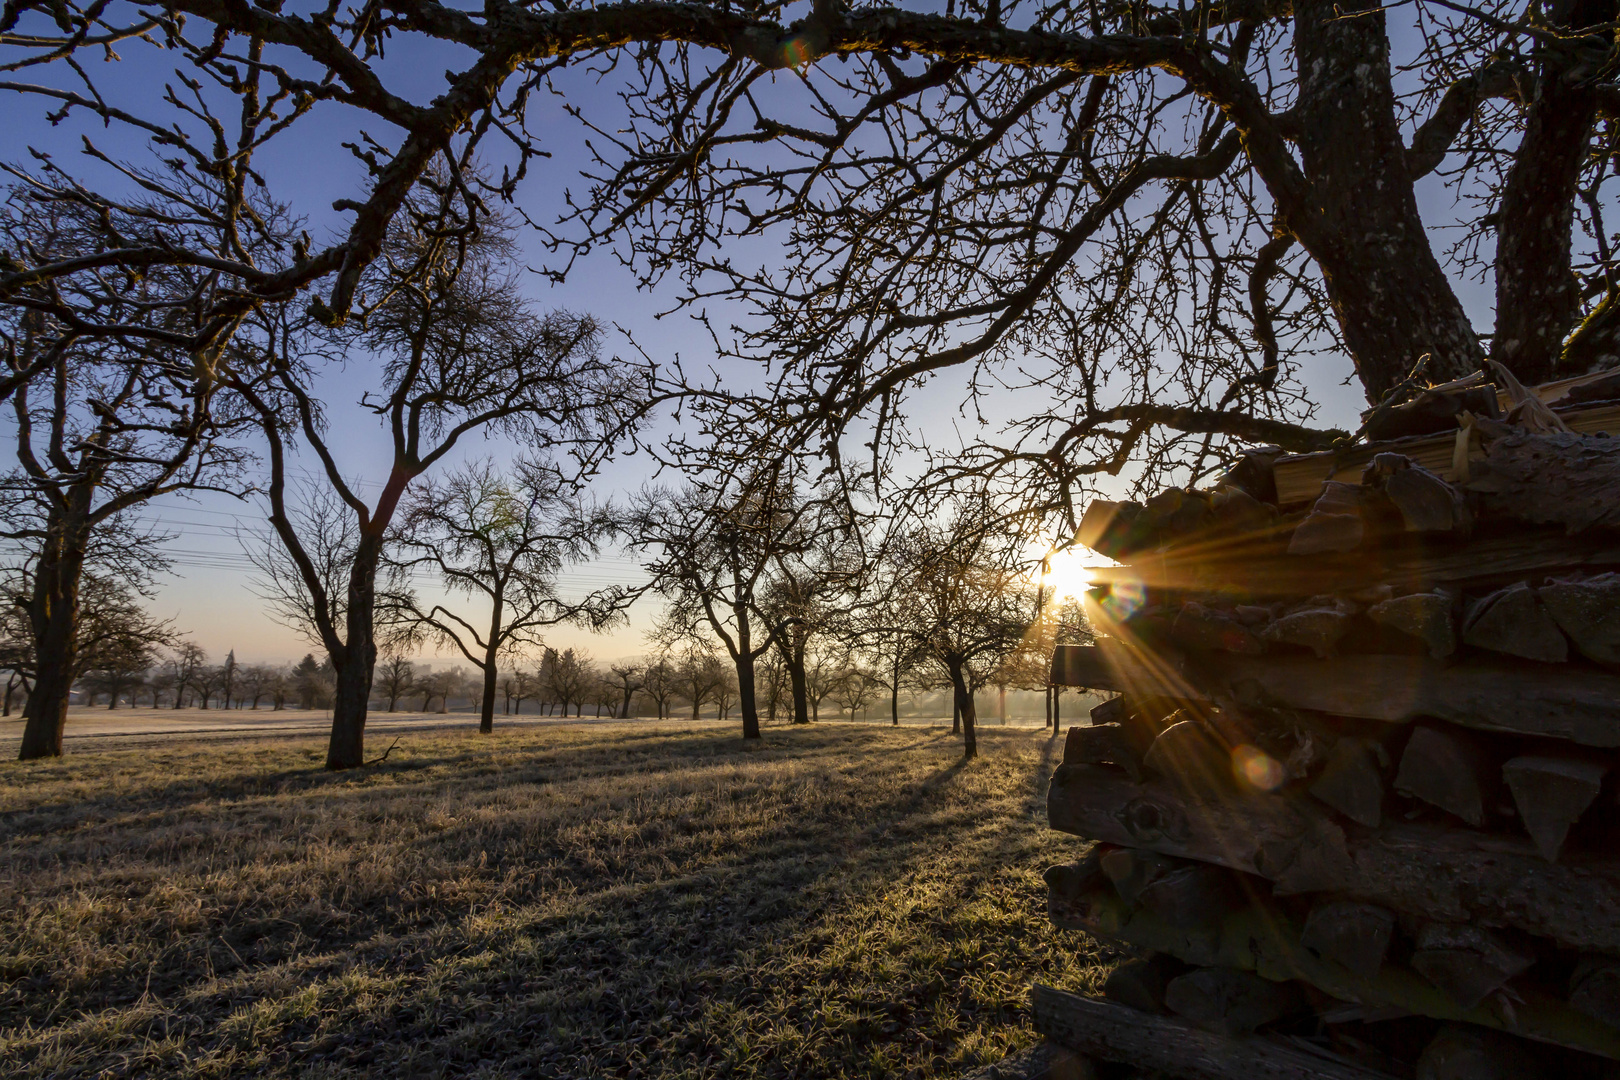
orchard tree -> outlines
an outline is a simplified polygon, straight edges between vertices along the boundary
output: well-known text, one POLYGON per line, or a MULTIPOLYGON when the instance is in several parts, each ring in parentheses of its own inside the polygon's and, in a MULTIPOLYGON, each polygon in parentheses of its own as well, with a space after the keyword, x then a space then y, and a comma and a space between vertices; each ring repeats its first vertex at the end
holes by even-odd
POLYGON ((463 161, 426 179, 392 227, 368 278, 376 298, 362 323, 324 335, 283 322, 277 354, 230 385, 254 408, 267 446, 270 472, 266 496, 277 544, 256 558, 266 592, 286 620, 300 626, 325 649, 335 671, 335 693, 327 768, 344 769, 364 764, 364 730, 378 647, 378 579, 385 543, 413 484, 471 435, 504 434, 531 448, 575 455, 580 474, 589 474, 615 439, 629 430, 645 404, 636 370, 600 355, 601 327, 589 317, 537 312, 520 292, 510 267, 515 254, 511 223, 486 213, 469 193, 471 171, 463 161), (378 391, 367 391, 358 403, 384 430, 392 458, 379 490, 369 497, 343 472, 313 380, 317 366, 357 348, 379 356, 378 391), (296 444, 310 449, 319 461, 317 517, 297 522, 298 505, 288 497, 288 455, 296 444))
POLYGON ((968 759, 977 756, 975 691, 985 684, 1008 657, 1016 653, 1039 611, 1026 567, 1019 563, 1020 537, 985 524, 996 519, 982 502, 959 502, 939 524, 925 523, 903 530, 891 539, 886 555, 893 564, 893 627, 904 634, 914 649, 931 660, 948 679, 968 759))
POLYGON ((519 458, 508 478, 487 461, 471 464, 440 480, 429 478, 415 489, 403 508, 386 557, 392 588, 384 602, 411 635, 426 635, 464 655, 482 677, 480 731, 492 732, 500 663, 543 644, 546 629, 569 622, 599 630, 620 620, 635 594, 618 586, 567 597, 558 587, 562 572, 596 555, 613 522, 608 512, 581 499, 577 484, 548 462, 519 458), (451 596, 473 601, 476 611, 420 600, 411 577, 425 571, 451 596))
POLYGON ((377 680, 377 688, 381 695, 387 702, 387 712, 395 712, 399 699, 409 693, 414 686, 415 674, 415 665, 396 651, 387 654, 378 669, 377 680))

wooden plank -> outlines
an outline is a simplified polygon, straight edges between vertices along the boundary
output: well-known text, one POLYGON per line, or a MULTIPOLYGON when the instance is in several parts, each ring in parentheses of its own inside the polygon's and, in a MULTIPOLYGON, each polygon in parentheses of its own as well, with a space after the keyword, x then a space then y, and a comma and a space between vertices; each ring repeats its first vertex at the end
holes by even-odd
POLYGON ((1355 653, 1328 659, 1294 656, 1246 656, 1223 653, 1191 658, 1186 669, 1110 638, 1091 646, 1059 646, 1054 656, 1053 679, 1057 684, 1126 692, 1139 697, 1200 701, 1214 688, 1246 704, 1277 706, 1400 724, 1425 716, 1475 729, 1558 738, 1593 747, 1620 748, 1620 674, 1585 666, 1471 660, 1449 666, 1426 657, 1355 653))
MULTIPOLYGON (((1325 451, 1279 458, 1273 468, 1279 504, 1284 506, 1313 501, 1327 480, 1359 484, 1362 471, 1377 452, 1398 452, 1450 482, 1459 479, 1451 466, 1456 439, 1454 430, 1442 433, 1370 444, 1343 451, 1325 451)), ((1558 414, 1576 433, 1620 432, 1620 405, 1601 405, 1593 408, 1566 411, 1558 414)), ((1471 450, 1470 460, 1483 458, 1482 451, 1471 450)))
POLYGON ((1125 1062, 1137 1068, 1153 1070, 1187 1080, 1392 1080, 1388 1075, 1325 1053, 1319 1054, 1264 1036, 1230 1038, 1206 1032, 1179 1020, 1145 1013, 1098 999, 1084 997, 1037 984, 1032 989, 1033 1026, 1039 1033, 1061 1044, 1101 1060, 1125 1062))
POLYGON ((1306 798, 1254 792, 1212 801, 1189 800, 1177 786, 1161 779, 1134 783, 1125 774, 1104 766, 1062 765, 1054 773, 1048 796, 1049 823, 1057 830, 1100 841, 1219 865, 1273 880, 1277 894, 1332 892, 1423 919, 1522 929, 1572 948, 1620 956, 1620 859, 1565 851, 1559 863, 1548 863, 1529 839, 1418 823, 1393 822, 1377 830, 1343 828, 1328 809, 1306 798))

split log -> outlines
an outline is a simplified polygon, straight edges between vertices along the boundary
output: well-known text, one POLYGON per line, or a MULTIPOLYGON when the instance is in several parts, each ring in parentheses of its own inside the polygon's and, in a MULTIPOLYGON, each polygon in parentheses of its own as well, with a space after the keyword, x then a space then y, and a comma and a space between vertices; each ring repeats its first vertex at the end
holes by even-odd
POLYGON ((1489 446, 1483 460, 1472 465, 1466 489, 1479 495, 1482 516, 1498 516, 1531 523, 1560 525, 1572 534, 1594 527, 1612 530, 1620 526, 1620 438, 1568 433, 1535 434, 1517 429, 1489 446))
POLYGON ((1565 662, 1568 658, 1568 643, 1556 622, 1545 609, 1532 588, 1527 583, 1517 583, 1486 597, 1477 605, 1465 626, 1463 637, 1465 643, 1493 651, 1544 662, 1565 662))
POLYGON ((1196 926, 1217 922, 1241 904, 1241 897, 1228 870, 1206 863, 1191 863, 1163 874, 1138 889, 1137 898, 1141 906, 1175 925, 1196 926))
POLYGON ((1114 968, 1103 982, 1102 994, 1111 1001, 1142 1012, 1157 1014, 1165 1012, 1165 989, 1168 982, 1184 970, 1184 966, 1168 955, 1160 954, 1152 957, 1127 960, 1114 968))
POLYGON ((1074 764, 1110 764, 1123 769, 1135 779, 1140 779, 1142 773, 1141 752, 1133 746, 1125 728, 1119 723, 1094 724, 1089 727, 1073 726, 1068 729, 1065 745, 1064 762, 1074 764))
POLYGON ((1555 581, 1538 589, 1538 595, 1544 607, 1582 655, 1600 663, 1620 665, 1620 575, 1609 573, 1587 579, 1555 581))
POLYGON ((1371 606, 1366 613, 1375 623, 1387 626, 1423 641, 1435 659, 1443 659, 1456 651, 1457 639, 1452 614, 1454 596, 1443 592, 1421 592, 1393 598, 1371 606))
POLYGON ((1556 861, 1570 827, 1578 821, 1600 792, 1607 765, 1598 761, 1543 755, 1523 755, 1509 760, 1503 767, 1503 776, 1512 794, 1520 817, 1537 848, 1549 862, 1556 861))
POLYGON ((1143 516, 1151 520, 1153 529, 1162 543, 1174 538, 1189 536, 1204 530, 1213 521, 1208 495, 1176 488, 1168 488, 1147 499, 1143 508, 1143 516))
POLYGON ((1330 481, 1324 485, 1310 512, 1295 529, 1289 541, 1287 552, 1290 556, 1302 556, 1353 551, 1361 545, 1367 530, 1362 515, 1360 486, 1330 481))
POLYGON ((1484 825, 1488 801, 1496 786, 1494 770, 1477 741, 1461 731, 1421 724, 1413 733, 1402 756, 1395 782, 1397 792, 1421 799, 1450 813, 1477 827, 1484 825))
MULTIPOLYGON (((1448 667, 1425 657, 1346 655, 1327 661, 1304 657, 1223 657, 1219 665, 1203 665, 1202 683, 1226 688, 1242 703, 1284 707, 1387 722, 1403 722, 1426 716, 1474 729, 1559 738, 1594 747, 1620 747, 1620 675, 1582 666, 1559 667, 1466 661, 1448 667)), ((1136 686, 1151 685, 1153 676, 1138 666, 1128 672, 1136 686)), ((1178 683, 1193 681, 1186 676, 1177 676, 1178 683)))
POLYGON ((1261 636, 1268 641, 1310 648, 1321 659, 1332 655, 1338 642, 1343 638, 1350 625, 1351 613, 1340 606, 1321 606, 1291 612, 1280 617, 1265 627, 1261 636))
POLYGON ((1275 524, 1279 515, 1275 506, 1239 487, 1225 486, 1216 490, 1210 501, 1214 528, 1227 535, 1245 535, 1267 529, 1275 524))
POLYGON ((1582 1013, 1614 1029, 1620 1029, 1620 964, 1610 960, 1586 959, 1577 965, 1572 979, 1571 1006, 1582 1013))
POLYGON ((1103 701, 1089 710, 1089 717, 1093 726, 1115 723, 1122 724, 1128 720, 1130 715, 1130 709, 1125 698, 1121 697, 1116 697, 1103 701))
POLYGON ((1410 400, 1394 405, 1382 405, 1364 413, 1367 438, 1375 443, 1393 439, 1455 431, 1459 416, 1466 411, 1475 416, 1498 417, 1500 413, 1496 387, 1485 382, 1469 386, 1436 388, 1421 390, 1410 400))
POLYGON ((1191 793, 1217 796, 1233 787, 1232 763, 1228 751, 1201 720, 1182 720, 1166 728, 1154 741, 1143 758, 1143 765, 1191 793))
POLYGON ((1043 873, 1043 879, 1048 886, 1052 895, 1068 901, 1073 901, 1096 887, 1106 879, 1101 866, 1102 852, 1094 850, 1079 860, 1069 863, 1050 866, 1043 873))
POLYGON ((1200 603, 1190 602, 1183 605, 1171 626, 1171 637, 1179 644, 1189 649, 1210 650, 1257 655, 1264 652, 1264 647, 1254 633, 1234 618, 1200 603))
POLYGON ((1152 539, 1142 518, 1143 506, 1134 502, 1118 502, 1094 499, 1086 506, 1076 536, 1077 542, 1110 558, 1119 558, 1149 545, 1152 539))
POLYGON ((1510 936, 1474 925, 1427 922, 1420 928, 1411 960, 1411 966, 1465 1009, 1471 1009, 1512 979, 1528 970, 1535 962, 1534 953, 1524 944, 1513 940, 1510 936))
POLYGON ((1581 852, 1565 852, 1561 862, 1549 865, 1528 839, 1415 823, 1391 823, 1378 830, 1347 835, 1326 809, 1294 796, 1239 790, 1213 803, 1193 801, 1168 782, 1152 780, 1139 784, 1105 767, 1062 765, 1055 771, 1048 797, 1049 819, 1053 828, 1092 839, 1219 865, 1272 880, 1279 894, 1329 892, 1373 903, 1419 918, 1523 929, 1571 948, 1620 955, 1620 862, 1581 852))
POLYGON ((1363 979, 1375 979, 1385 963, 1395 924, 1394 913, 1380 906, 1349 900, 1329 900, 1315 905, 1307 918, 1301 934, 1301 944, 1326 959, 1340 964, 1363 979))
POLYGON ((1517 996, 1510 1010, 1494 999, 1467 1009, 1410 968, 1396 962, 1385 963, 1374 977, 1366 978, 1335 961, 1317 955, 1302 944, 1302 932, 1292 918, 1278 906, 1257 896, 1214 926, 1189 928, 1127 904, 1110 890, 1099 888, 1065 909, 1066 918, 1055 924, 1138 949, 1150 950, 1201 967, 1224 967, 1253 973, 1270 981, 1307 983, 1343 1005, 1327 1005, 1323 1015, 1379 1016, 1416 1015, 1471 1023, 1613 1059, 1620 1059, 1620 1033, 1534 985, 1515 986, 1517 996))
MULTIPOLYGON (((1447 479, 1456 480, 1451 474, 1456 440, 1454 430, 1442 434, 1403 439, 1393 443, 1280 457, 1273 462, 1273 477, 1279 505, 1299 504, 1314 498, 1324 480, 1354 481, 1359 479, 1371 458, 1381 452, 1397 451, 1447 479)), ((1594 433, 1620 430, 1620 407, 1604 406, 1561 412, 1561 418, 1573 431, 1594 433)), ((1484 451, 1471 451, 1471 466, 1484 456, 1484 451)))
POLYGON ((1543 1080, 1548 1075, 1528 1048, 1510 1036, 1456 1024, 1447 1024, 1426 1047, 1417 1062, 1416 1080, 1543 1080))
POLYGON ((1292 984, 1272 981, 1248 972, 1225 967, 1205 967, 1180 976, 1167 983, 1164 1000, 1166 1008, 1203 1029, 1230 1037, 1242 1036, 1301 1010, 1305 1004, 1303 997, 1292 984))
POLYGON ((1400 513, 1405 529, 1410 532, 1467 534, 1473 521, 1461 493, 1432 472, 1414 464, 1401 455, 1384 453, 1373 457, 1372 469, 1382 476, 1382 490, 1400 513))
POLYGON ((1257 501, 1274 507, 1277 501, 1277 491, 1273 470, 1275 462, 1281 455, 1281 449, 1273 444, 1243 448, 1237 461, 1217 483, 1218 494, 1221 488, 1242 491, 1257 501))
POLYGON ((1044 1036, 1100 1060, 1118 1061, 1186 1080, 1392 1080, 1387 1074, 1371 1070, 1333 1055, 1258 1036, 1233 1039, 1209 1033, 1176 1019, 1152 1016, 1105 1001, 1079 996, 1036 984, 1032 993, 1033 1026, 1044 1036))
POLYGON ((1311 795, 1358 823, 1376 829, 1381 823, 1385 788, 1381 756, 1384 752, 1382 747, 1370 741, 1346 737, 1339 740, 1330 752, 1322 772, 1308 789, 1311 795))
POLYGON ((1186 860, 1151 851, 1131 848, 1113 847, 1101 854, 1098 864, 1102 873, 1112 885, 1116 893, 1128 904, 1135 905, 1139 903, 1142 890, 1162 876, 1185 866, 1197 865, 1186 860))

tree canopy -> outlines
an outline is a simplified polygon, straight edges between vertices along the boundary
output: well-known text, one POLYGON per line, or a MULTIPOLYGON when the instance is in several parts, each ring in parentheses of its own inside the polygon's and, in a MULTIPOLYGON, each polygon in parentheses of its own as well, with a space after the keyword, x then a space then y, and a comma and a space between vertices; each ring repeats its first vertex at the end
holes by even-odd
MULTIPOLYGON (((1314 449, 1341 434, 1315 426, 1312 349, 1342 351, 1372 399, 1401 384, 1423 355, 1429 380, 1462 376, 1489 351, 1528 383, 1613 362, 1619 309, 1605 215, 1614 131, 1614 0, 1535 5, 1428 0, 1403 7, 1255 0, 1167 8, 1103 0, 846 7, 838 3, 487 3, 475 11, 429 0, 375 0, 350 7, 179 0, 169 6, 7 0, 3 24, 11 70, 62 68, 82 54, 163 47, 196 73, 146 115, 97 93, 87 65, 78 89, 10 80, 0 88, 150 134, 182 178, 218 194, 210 213, 252 220, 253 153, 338 106, 367 133, 352 144, 370 178, 338 207, 353 218, 325 244, 303 240, 285 265, 234 254, 183 214, 180 179, 142 195, 169 206, 72 255, 12 251, 0 276, 0 299, 84 325, 66 284, 115 268, 211 267, 236 287, 199 293, 184 339, 197 350, 218 342, 243 312, 306 290, 323 320, 342 322, 416 184, 435 168, 470 209, 496 198, 533 202, 523 184, 538 158, 575 137, 529 119, 540 95, 564 94, 595 159, 560 220, 537 220, 562 276, 579 253, 612 244, 648 285, 674 275, 682 305, 735 302, 713 325, 721 351, 772 362, 772 392, 757 401, 712 391, 708 398, 752 427, 841 430, 856 418, 904 441, 902 395, 944 368, 975 364, 974 389, 1010 384, 1046 387, 1053 403, 955 466, 1028 472, 1053 508, 1089 476, 1143 456, 1208 469, 1228 437, 1314 449), (385 56, 388 49, 445 60, 444 89, 430 96, 385 56), (1494 326, 1475 328, 1461 291, 1476 276, 1494 286, 1494 326), (790 258, 739 256, 750 241, 780 245, 790 258), (1456 201, 1424 219, 1420 186, 1456 201), (476 159, 503 166, 499 178, 466 167, 476 159), (621 92, 584 94, 590 80, 621 92)), ((51 198, 123 204, 74 180, 53 157, 18 175, 51 198)))

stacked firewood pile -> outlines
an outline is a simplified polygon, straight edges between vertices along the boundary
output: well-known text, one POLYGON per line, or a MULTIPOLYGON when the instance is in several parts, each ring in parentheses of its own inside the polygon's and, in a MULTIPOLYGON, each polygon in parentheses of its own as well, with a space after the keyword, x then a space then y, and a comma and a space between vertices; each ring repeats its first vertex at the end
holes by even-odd
POLYGON ((1123 944, 1137 956, 1111 974, 1101 1000, 1036 988, 1036 1025, 1052 1040, 1096 1057, 1187 1077, 1419 1077, 1429 1080, 1620 1075, 1620 480, 1620 416, 1620 378, 1550 406, 1507 379, 1503 402, 1473 383, 1429 392, 1419 434, 1295 459, 1258 447, 1212 491, 1167 491, 1141 504, 1093 504, 1079 540, 1124 564, 1098 573, 1089 605, 1097 643, 1058 649, 1054 683, 1119 692, 1071 730, 1048 796, 1051 826, 1098 842, 1083 860, 1047 871, 1053 920, 1123 944))

